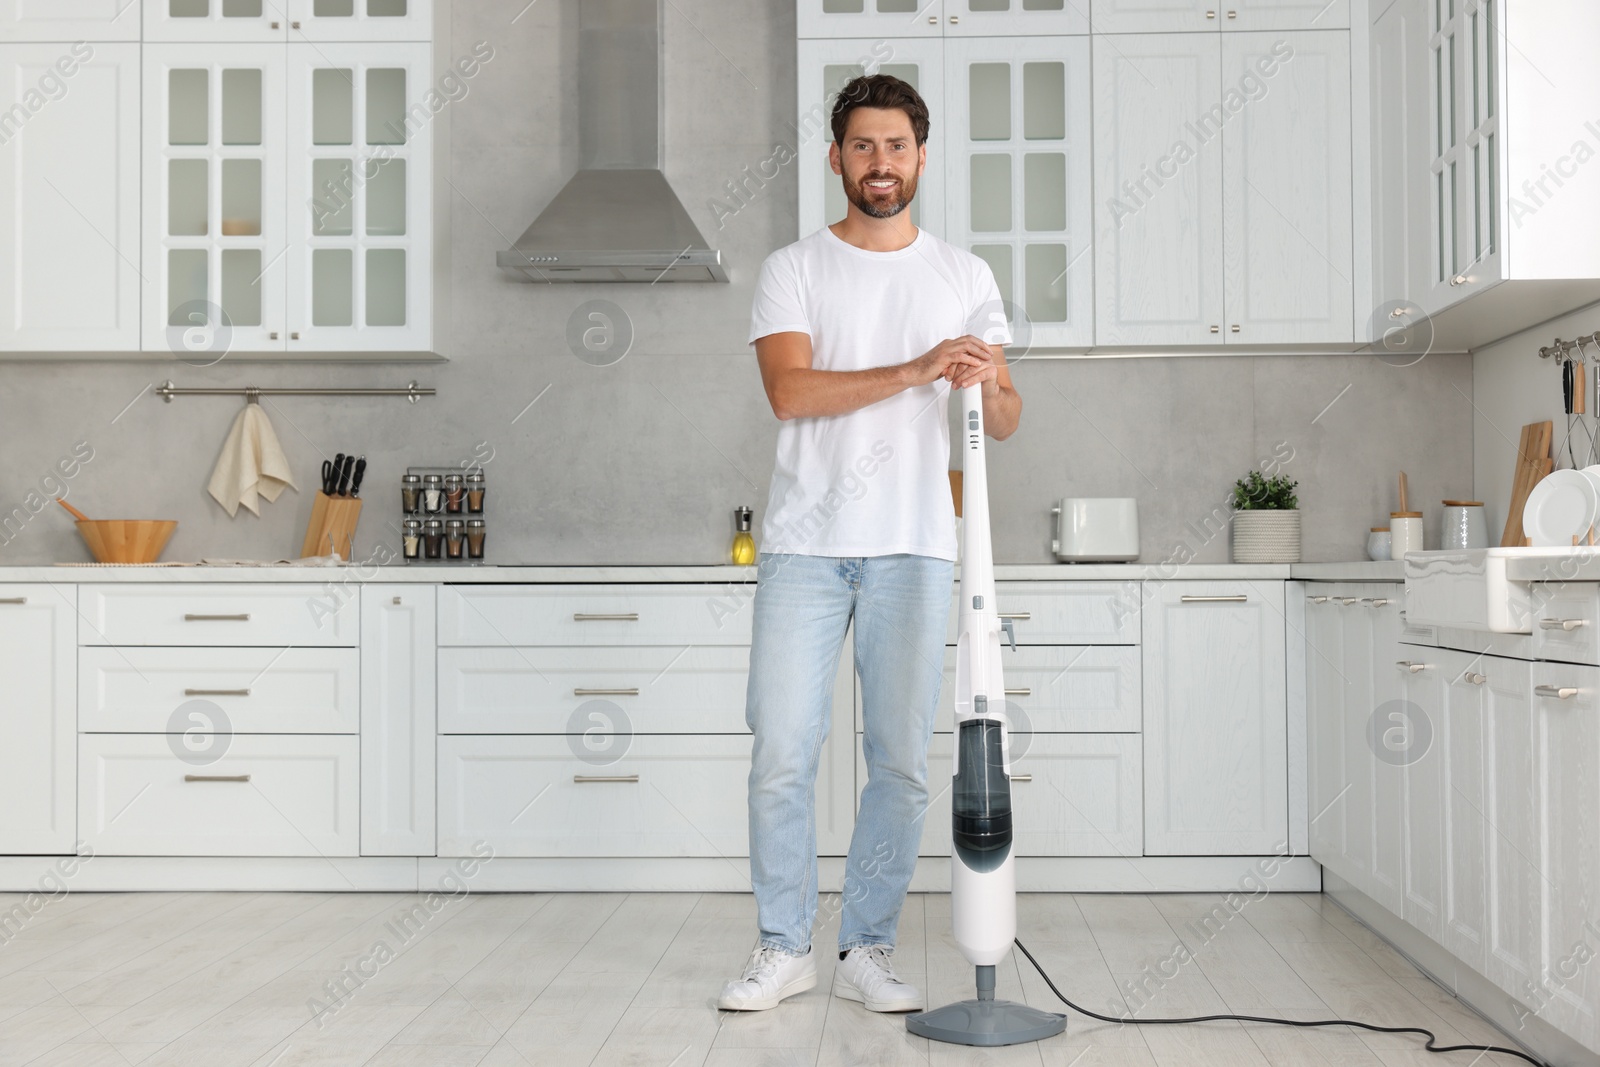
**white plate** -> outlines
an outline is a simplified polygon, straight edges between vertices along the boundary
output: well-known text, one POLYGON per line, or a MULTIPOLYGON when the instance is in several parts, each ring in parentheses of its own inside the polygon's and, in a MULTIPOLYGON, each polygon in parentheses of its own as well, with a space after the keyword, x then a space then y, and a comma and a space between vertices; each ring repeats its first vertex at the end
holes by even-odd
POLYGON ((1563 469, 1553 472, 1538 482, 1527 499, 1523 514, 1523 529, 1534 547, 1571 547, 1574 534, 1583 542, 1590 527, 1600 516, 1600 479, 1581 470, 1563 469))

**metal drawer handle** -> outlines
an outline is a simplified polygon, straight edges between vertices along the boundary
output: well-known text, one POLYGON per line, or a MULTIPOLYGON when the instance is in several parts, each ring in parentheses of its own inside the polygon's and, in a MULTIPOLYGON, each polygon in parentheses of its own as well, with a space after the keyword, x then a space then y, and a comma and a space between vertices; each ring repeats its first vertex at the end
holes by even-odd
POLYGON ((1325 595, 1318 595, 1316 596, 1307 597, 1308 602, 1318 604, 1326 602, 1331 598, 1325 595))
POLYGON ((185 613, 184 621, 249 621, 250 613, 220 614, 185 613))
POLYGON ((1228 595, 1186 595, 1180 595, 1180 601, 1186 603, 1217 602, 1248 602, 1248 596, 1244 594, 1228 595))
POLYGON ((1431 665, 1424 663, 1418 663, 1411 661, 1396 661, 1397 666, 1407 670, 1412 673, 1416 673, 1428 669, 1431 665))
POLYGON ((1386 605, 1390 602, 1388 598, 1365 598, 1370 605, 1376 607, 1381 607, 1386 605))
POLYGON ((1010 781, 1015 782, 1032 782, 1032 774, 1018 774, 1010 776, 1010 781))
POLYGON ((18 597, 0 598, 0 604, 23 605, 27 603, 27 599, 24 595, 23 597, 18 597))
POLYGON ((1006 688, 1004 691, 1006 696, 1015 696, 1022 697, 1031 696, 1031 687, 1021 687, 1017 688, 1006 688))
POLYGON ((187 688, 183 691, 185 696, 231 696, 248 697, 252 690, 248 687, 233 689, 219 689, 187 688))
POLYGON ((616 613, 586 613, 578 612, 573 615, 575 621, 638 621, 639 617, 638 612, 616 613))
POLYGON ((251 776, 247 773, 239 775, 207 775, 185 774, 184 779, 187 782, 215 781, 220 782, 248 782, 251 776))
POLYGON ((611 695, 638 696, 640 691, 637 687, 617 688, 579 688, 574 688, 574 696, 607 696, 611 695))
POLYGON ((1534 690, 1535 694, 1540 696, 1553 697, 1560 699, 1568 699, 1577 695, 1580 690, 1576 687, 1560 687, 1549 685, 1535 685, 1534 690))
POLYGON ((1554 619, 1546 618, 1540 620, 1541 628, 1550 630, 1559 629, 1570 632, 1575 629, 1590 624, 1588 619, 1554 619))
POLYGON ((1358 602, 1359 598, 1353 597, 1345 597, 1343 598, 1339 598, 1341 603, 1346 606, 1358 602))
POLYGON ((640 777, 637 773, 629 775, 573 775, 573 781, 580 784, 591 783, 639 783, 640 777))
POLYGON ((1475 685, 1483 685, 1487 680, 1486 676, 1480 673, 1468 671, 1463 678, 1469 683, 1475 685))
POLYGON ((1022 620, 1023 621, 1031 620, 1031 612, 1025 611, 1021 612, 997 613, 997 618, 1002 619, 1022 620))

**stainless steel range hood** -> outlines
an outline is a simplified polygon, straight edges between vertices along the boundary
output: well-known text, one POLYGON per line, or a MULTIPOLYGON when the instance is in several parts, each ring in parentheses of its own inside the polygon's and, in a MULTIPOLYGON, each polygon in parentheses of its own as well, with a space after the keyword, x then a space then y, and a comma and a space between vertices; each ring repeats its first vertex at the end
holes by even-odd
POLYGON ((498 252, 497 265, 524 280, 535 282, 727 282, 719 251, 710 248, 661 172, 663 111, 661 64, 662 0, 580 0, 578 72, 580 127, 580 168, 509 250, 498 252))

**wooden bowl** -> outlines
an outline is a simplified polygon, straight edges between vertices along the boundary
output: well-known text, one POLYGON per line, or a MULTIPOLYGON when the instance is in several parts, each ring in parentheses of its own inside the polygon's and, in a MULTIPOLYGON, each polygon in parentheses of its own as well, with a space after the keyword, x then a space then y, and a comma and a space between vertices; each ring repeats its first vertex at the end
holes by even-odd
POLYGON ((75 526, 98 563, 149 563, 157 560, 178 524, 176 520, 78 520, 75 526))

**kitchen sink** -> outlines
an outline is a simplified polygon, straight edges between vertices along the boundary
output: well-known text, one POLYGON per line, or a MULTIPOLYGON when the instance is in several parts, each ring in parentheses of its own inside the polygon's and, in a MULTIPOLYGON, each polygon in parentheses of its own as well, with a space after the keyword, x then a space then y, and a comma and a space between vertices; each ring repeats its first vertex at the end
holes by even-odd
POLYGON ((1533 613, 1530 583, 1508 580, 1505 565, 1512 559, 1565 557, 1575 559, 1600 557, 1600 546, 1574 546, 1570 547, 1496 547, 1481 549, 1456 549, 1408 552, 1404 557, 1406 592, 1406 618, 1408 623, 1508 633, 1532 633, 1533 613))

